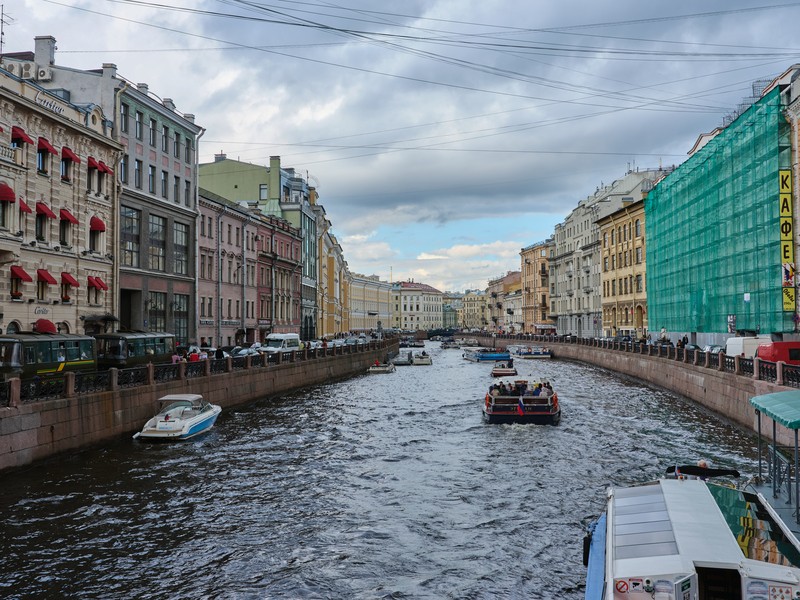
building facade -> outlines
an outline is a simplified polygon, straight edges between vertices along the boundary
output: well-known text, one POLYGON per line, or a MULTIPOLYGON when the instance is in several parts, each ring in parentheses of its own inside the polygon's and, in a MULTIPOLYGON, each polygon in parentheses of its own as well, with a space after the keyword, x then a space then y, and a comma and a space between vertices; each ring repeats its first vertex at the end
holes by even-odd
POLYGON ((550 256, 555 252, 555 244, 553 238, 548 239, 520 249, 521 262, 522 309, 523 333, 546 334, 555 332, 555 323, 550 319, 549 310, 550 306, 549 263, 550 256))
MULTIPOLYGON (((108 165, 114 165, 122 147, 111 139, 111 130, 101 108, 77 106, 40 86, 34 77, 21 78, 0 69, 0 272, 5 282, 2 286, 4 300, 0 314, 0 329, 10 333, 35 330, 68 333, 99 333, 114 325, 115 277, 112 260, 114 215, 116 192, 108 165)), ((20 72, 20 62, 9 61, 10 71, 20 72)))
POLYGON ((462 329, 479 331, 487 328, 488 324, 488 320, 487 313, 488 309, 487 302, 487 294, 481 290, 467 290, 462 298, 463 305, 462 314, 462 320, 460 324, 462 329))
POLYGON ((443 328, 442 303, 443 296, 442 292, 428 285, 411 281, 396 282, 392 285, 394 328, 399 330, 410 331, 427 331, 433 329, 439 329, 443 328))
POLYGON ((392 320, 391 312, 392 298, 392 287, 389 282, 381 281, 378 275, 367 276, 353 273, 350 277, 350 305, 349 309, 350 315, 350 330, 354 332, 378 332, 391 326, 392 320))

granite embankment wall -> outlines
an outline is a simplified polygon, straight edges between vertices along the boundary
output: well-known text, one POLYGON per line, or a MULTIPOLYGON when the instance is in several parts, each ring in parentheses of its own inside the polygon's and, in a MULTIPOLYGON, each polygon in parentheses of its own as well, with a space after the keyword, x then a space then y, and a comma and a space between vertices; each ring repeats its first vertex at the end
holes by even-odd
MULTIPOLYGON (((676 393, 692 400, 723 417, 755 432, 758 428, 755 410, 749 401, 753 396, 792 389, 783 385, 783 363, 777 365, 777 382, 762 379, 757 358, 751 374, 742 374, 738 358, 717 356, 716 366, 707 361, 706 353, 698 352, 690 361, 674 348, 651 354, 656 350, 634 346, 617 346, 607 347, 572 342, 566 343, 551 339, 529 342, 508 338, 478 338, 482 345, 502 347, 534 343, 548 346, 556 358, 581 361, 623 374, 676 393)), ((793 433, 778 426, 778 444, 794 446, 793 433)), ((762 435, 771 438, 772 420, 762 414, 762 435)))
MULTIPOLYGON (((212 402, 226 408, 310 386, 348 378, 365 372, 376 359, 384 361, 388 354, 397 354, 397 341, 386 340, 361 347, 329 348, 325 353, 314 351, 287 355, 280 363, 266 366, 251 366, 250 356, 245 361, 228 359, 225 371, 214 373, 208 363, 202 376, 187 376, 187 363, 180 363, 176 368, 177 376, 173 381, 155 382, 152 364, 144 383, 131 387, 116 386, 117 376, 112 372, 108 390, 83 394, 65 393, 67 397, 25 402, 11 402, 9 406, 0 408, 0 471, 18 468, 61 454, 83 449, 134 434, 155 413, 160 397, 173 393, 199 393, 212 402)), ((73 390, 75 374, 67 374, 66 390, 73 390)), ((19 381, 14 379, 12 396, 19 398, 19 381)))

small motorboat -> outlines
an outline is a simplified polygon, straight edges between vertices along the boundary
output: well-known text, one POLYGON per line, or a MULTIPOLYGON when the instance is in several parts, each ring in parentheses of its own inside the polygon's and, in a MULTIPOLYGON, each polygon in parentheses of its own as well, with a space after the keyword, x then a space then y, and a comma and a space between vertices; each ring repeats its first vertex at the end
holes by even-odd
POLYGON ((483 411, 483 416, 486 422, 494 424, 527 423, 556 425, 560 422, 561 414, 561 409, 558 397, 547 380, 540 380, 510 377, 505 377, 492 384, 485 396, 483 411))
POLYGON ((371 365, 368 369, 368 373, 374 374, 377 373, 390 373, 396 371, 395 365, 390 362, 388 363, 378 363, 371 365))
POLYGON ((145 424, 142 430, 134 435, 134 439, 140 439, 148 441, 180 441, 192 438, 211 429, 222 410, 220 406, 211 404, 198 394, 170 394, 159 399, 160 411, 145 424))
POLYGON ((391 363, 396 366, 407 366, 412 365, 412 352, 408 351, 410 352, 404 354, 400 354, 390 360, 391 363))
POLYGON ((491 376, 495 377, 514 376, 518 374, 517 369, 513 365, 513 359, 509 359, 508 361, 500 361, 496 362, 491 372, 491 376))
POLYGON ((432 357, 424 351, 413 355, 411 361, 411 365, 432 365, 432 357))

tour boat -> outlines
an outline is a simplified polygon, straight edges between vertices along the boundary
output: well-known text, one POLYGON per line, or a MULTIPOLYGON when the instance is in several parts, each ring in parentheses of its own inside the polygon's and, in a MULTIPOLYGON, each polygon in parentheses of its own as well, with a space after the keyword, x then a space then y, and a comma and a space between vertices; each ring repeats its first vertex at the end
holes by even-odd
POLYGON ((549 348, 538 346, 515 346, 512 350, 512 356, 526 359, 547 358, 551 358, 552 354, 549 348))
POLYGON ((510 353, 506 351, 484 348, 480 348, 473 350, 468 350, 463 353, 463 358, 475 362, 492 362, 504 360, 507 361, 510 357, 510 353))
POLYGON ((371 365, 368 369, 368 373, 390 373, 396 371, 395 365, 390 362, 388 363, 380 363, 371 365))
POLYGON ((211 429, 222 410, 220 406, 211 404, 198 394, 170 394, 159 399, 160 411, 145 424, 142 430, 134 435, 134 439, 140 439, 150 441, 180 441, 188 439, 205 432, 211 429))
POLYGON ((735 470, 711 469, 694 466, 678 466, 667 470, 674 477, 626 487, 611 487, 607 492, 607 509, 591 526, 584 542, 584 562, 587 566, 585 600, 630 600, 656 598, 667 600, 726 598, 749 600, 795 599, 800 597, 800 544, 790 528, 764 496, 754 488, 742 489, 705 480, 717 476, 739 476, 735 470))
POLYGON ((495 377, 514 376, 518 374, 517 370, 513 365, 513 360, 509 359, 508 361, 500 361, 496 362, 491 372, 491 376, 495 377))
POLYGON ((413 355, 411 359, 411 365, 432 365, 432 357, 424 351, 413 355))
POLYGON ((561 410, 557 395, 552 388, 547 380, 540 380, 510 377, 506 377, 498 380, 490 386, 484 400, 483 413, 484 420, 488 423, 527 423, 556 425, 560 422, 561 410))

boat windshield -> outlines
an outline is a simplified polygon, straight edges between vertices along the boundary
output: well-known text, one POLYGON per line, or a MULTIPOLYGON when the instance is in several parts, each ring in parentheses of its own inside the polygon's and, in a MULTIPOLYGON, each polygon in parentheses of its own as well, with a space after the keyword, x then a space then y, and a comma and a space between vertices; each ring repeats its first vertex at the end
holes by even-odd
POLYGON ((190 409, 193 408, 191 401, 187 400, 179 400, 177 401, 169 401, 164 403, 161 410, 158 414, 165 414, 176 409, 182 408, 186 408, 190 409))
POLYGON ((756 495, 731 488, 715 485, 708 485, 709 490, 721 510, 745 557, 752 559, 779 565, 800 568, 800 553, 786 537, 767 511, 761 506, 756 495))

